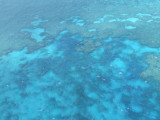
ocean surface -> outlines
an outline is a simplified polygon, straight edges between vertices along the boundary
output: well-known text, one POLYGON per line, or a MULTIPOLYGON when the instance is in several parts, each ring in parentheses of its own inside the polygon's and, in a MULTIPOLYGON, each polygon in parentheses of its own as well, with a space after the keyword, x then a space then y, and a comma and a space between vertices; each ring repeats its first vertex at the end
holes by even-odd
POLYGON ((160 0, 0 0, 0 120, 160 120, 160 0))

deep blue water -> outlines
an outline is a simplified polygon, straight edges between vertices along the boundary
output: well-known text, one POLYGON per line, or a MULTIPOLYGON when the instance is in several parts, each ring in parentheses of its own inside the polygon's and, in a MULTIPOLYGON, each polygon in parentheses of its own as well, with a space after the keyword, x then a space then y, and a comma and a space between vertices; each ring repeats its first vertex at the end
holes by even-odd
POLYGON ((119 1, 105 0, 71 1, 39 0, 17 1, 19 0, 8 1, 0 0, 0 50, 0 120, 160 120, 160 74, 160 44, 159 39, 160 35, 158 31, 160 23, 160 1, 140 0, 123 0, 119 1))

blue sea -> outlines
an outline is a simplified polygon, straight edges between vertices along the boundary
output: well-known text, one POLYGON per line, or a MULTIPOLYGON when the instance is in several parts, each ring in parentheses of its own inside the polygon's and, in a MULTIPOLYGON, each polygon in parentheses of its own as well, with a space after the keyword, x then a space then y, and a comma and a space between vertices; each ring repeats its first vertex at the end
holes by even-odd
POLYGON ((0 0, 0 120, 160 120, 160 0, 0 0))

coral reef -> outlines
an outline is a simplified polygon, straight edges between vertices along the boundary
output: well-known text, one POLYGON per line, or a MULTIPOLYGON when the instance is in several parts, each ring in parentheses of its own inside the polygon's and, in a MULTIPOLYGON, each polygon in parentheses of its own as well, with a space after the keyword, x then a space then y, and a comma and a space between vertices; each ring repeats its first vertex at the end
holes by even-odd
POLYGON ((94 50, 98 47, 102 45, 102 43, 98 41, 89 40, 85 40, 81 42, 76 48, 77 51, 84 52, 88 52, 86 53, 91 52, 94 50))
POLYGON ((36 120, 38 119, 49 120, 53 119, 58 120, 103 120, 109 119, 112 120, 149 120, 153 119, 158 120, 160 117, 160 99, 159 85, 156 81, 160 81, 160 57, 159 53, 160 41, 159 25, 160 21, 160 0, 149 0, 119 0, 115 1, 111 0, 81 0, 77 1, 73 0, 62 0, 58 1, 50 0, 45 1, 31 0, 16 2, 16 0, 2 0, 0 10, 0 26, 4 29, 0 29, 0 89, 0 106, 0 120, 18 120, 36 120), (142 72, 147 62, 149 67, 142 72), (153 80, 152 84, 143 79, 147 79, 153 80), (145 63, 144 58, 146 54, 150 54, 147 58, 145 63), (153 81, 156 84, 158 89, 153 85, 153 81), (6 6, 13 6, 9 8, 6 6))
POLYGON ((141 73, 141 76, 145 78, 150 77, 152 77, 156 80, 160 81, 160 55, 151 54, 153 55, 148 55, 146 60, 148 64, 149 65, 147 69, 141 73))
MULTIPOLYGON (((14 50, 18 50, 22 49, 27 46, 30 51, 34 47, 38 47, 36 48, 42 47, 47 45, 45 44, 40 44, 33 41, 31 37, 26 34, 22 34, 21 29, 25 28, 32 29, 32 25, 36 26, 40 25, 40 28, 44 28, 44 30, 48 32, 46 33, 53 36, 51 42, 55 41, 54 40, 54 36, 55 38, 61 30, 67 30, 71 33, 74 34, 78 33, 82 35, 82 37, 91 37, 96 36, 100 39, 105 38, 109 36, 114 37, 126 36, 129 39, 137 39, 143 44, 147 45, 151 47, 159 47, 160 45, 159 39, 160 35, 157 32, 159 29, 160 16, 159 15, 160 7, 159 9, 160 2, 157 0, 153 2, 149 1, 144 1, 136 0, 138 1, 133 0, 125 2, 126 1, 121 0, 117 2, 107 0, 99 0, 101 1, 95 0, 94 1, 88 0, 87 2, 70 0, 66 2, 45 1, 43 4, 35 0, 33 5, 31 0, 29 1, 13 4, 9 11, 4 7, 0 8, 1 19, 0 21, 1 25, 0 36, 1 37, 0 44, 1 42, 0 51, 0 56, 14 50), (37 16, 42 17, 37 22, 33 21, 33 17, 37 16), (57 6, 68 6, 61 9, 57 9, 57 6), (10 17, 8 17, 8 12, 12 12, 14 14, 9 14, 10 17), (15 14, 19 13, 17 18, 15 18, 15 14), (26 12, 25 10, 30 8, 32 9, 26 12), (45 8, 45 10, 39 9, 37 8, 45 8), (28 16, 26 20, 25 12, 28 16), (2 14, 6 12, 4 11, 8 11, 7 14, 2 14), (22 9, 21 7, 22 6, 26 9, 22 9), (17 8, 16 11, 12 9, 17 8), (76 6, 76 10, 74 7, 72 6, 76 6), (14 5, 20 6, 18 7, 14 5), (7 43, 10 42, 10 44, 7 43)), ((8 6, 12 3, 4 2, 4 6, 8 6)))

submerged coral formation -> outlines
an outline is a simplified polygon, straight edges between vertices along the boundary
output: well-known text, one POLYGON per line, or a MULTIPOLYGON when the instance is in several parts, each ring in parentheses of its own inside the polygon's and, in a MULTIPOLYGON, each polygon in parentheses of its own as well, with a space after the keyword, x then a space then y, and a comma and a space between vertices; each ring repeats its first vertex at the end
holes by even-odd
POLYGON ((160 118, 159 112, 160 108, 157 97, 160 96, 158 92, 153 90, 154 86, 151 86, 142 79, 138 77, 141 72, 139 68, 143 68, 143 61, 140 59, 147 53, 158 53, 159 49, 147 47, 141 44, 137 41, 130 40, 122 38, 114 38, 110 37, 104 40, 98 41, 95 39, 91 39, 85 40, 75 34, 71 34, 67 31, 63 29, 58 35, 53 43, 39 49, 34 52, 29 53, 27 48, 20 51, 14 51, 1 57, 0 64, 0 79, 1 77, 0 86, 0 106, 0 120, 10 120, 10 118, 14 120, 35 120, 40 119, 48 120, 52 119, 59 120, 105 120, 109 118, 109 120, 152 120, 152 118, 156 119, 160 118), (80 53, 82 52, 87 52, 87 54, 80 53), (113 46, 113 49, 109 47, 107 46, 113 46), (73 49, 77 47, 77 51, 73 49))
POLYGON ((98 41, 90 40, 85 40, 81 42, 76 48, 77 51, 84 52, 91 52, 97 48, 98 47, 102 45, 102 43, 98 41))
POLYGON ((159 39, 160 35, 157 31, 159 30, 160 16, 160 0, 153 1, 149 0, 89 0, 62 0, 58 1, 54 0, 30 0, 18 2, 6 0, 2 0, 3 4, 0 8, 0 13, 7 12, 6 6, 13 5, 10 9, 17 8, 11 15, 6 14, 1 16, 0 23, 1 27, 0 34, 0 85, 0 120, 159 120, 160 116, 160 92, 152 83, 146 82, 146 79, 155 82, 159 89, 158 79, 160 81, 160 43, 159 39), (146 63, 145 60, 147 54, 152 54, 147 57, 146 63), (15 13, 17 18, 10 20, 15 17, 15 13))
POLYGON ((153 55, 148 55, 147 58, 147 60, 146 60, 148 64, 149 65, 147 69, 141 73, 141 76, 145 78, 152 77, 156 80, 160 81, 160 55, 159 55, 151 54, 153 55))
MULTIPOLYGON (((61 1, 56 2, 54 1, 46 1, 42 4, 35 0, 33 5, 31 0, 26 1, 28 2, 23 1, 14 5, 5 1, 3 7, 0 8, 0 13, 4 13, 4 11, 7 11, 4 6, 9 6, 10 4, 14 7, 11 9, 13 13, 12 16, 8 17, 8 14, 2 14, 0 22, 5 24, 0 24, 4 30, 0 30, 1 43, 0 50, 0 56, 9 52, 13 50, 23 49, 26 45, 31 51, 33 47, 40 47, 48 45, 46 44, 41 44, 37 43, 32 40, 34 36, 32 34, 32 38, 25 34, 21 35, 20 29, 24 28, 28 28, 32 33, 35 32, 34 28, 28 23, 31 22, 31 24, 36 26, 40 25, 40 27, 45 29, 43 30, 47 32, 47 34, 52 35, 51 43, 53 42, 55 37, 59 32, 63 30, 67 30, 74 34, 78 33, 85 37, 90 37, 97 36, 99 39, 109 37, 107 36, 116 37, 125 36, 129 39, 136 39, 140 41, 140 43, 147 45, 151 47, 159 47, 160 45, 159 39, 160 35, 157 31, 159 30, 160 17, 159 14, 160 9, 159 4, 160 6, 160 1, 156 0, 154 2, 147 0, 148 1, 136 0, 127 1, 123 0, 116 1, 106 0, 87 0, 87 2, 83 0, 79 1, 70 0, 61 2, 61 1), (43 17, 36 22, 33 21, 33 16, 41 16, 43 17), (10 20, 11 18, 15 18, 15 14, 19 13, 19 18, 10 20), (61 9, 57 9, 57 6, 68 6, 61 9), (32 11, 24 11, 29 8, 32 8, 32 11), (21 9, 20 5, 21 6, 27 9, 21 9), (12 45, 7 44, 8 40, 12 45), (26 20, 25 12, 28 16, 26 20), (45 10, 39 9, 40 8, 45 8, 45 10), (16 6, 15 5, 20 4, 19 7, 16 6), (16 10, 12 10, 15 6, 16 10), (11 27, 13 29, 7 29, 11 27), (73 7, 76 6, 76 9, 73 7)), ((39 40, 40 42, 42 38, 40 36, 39 40)), ((38 33, 34 35, 39 35, 38 33)))

